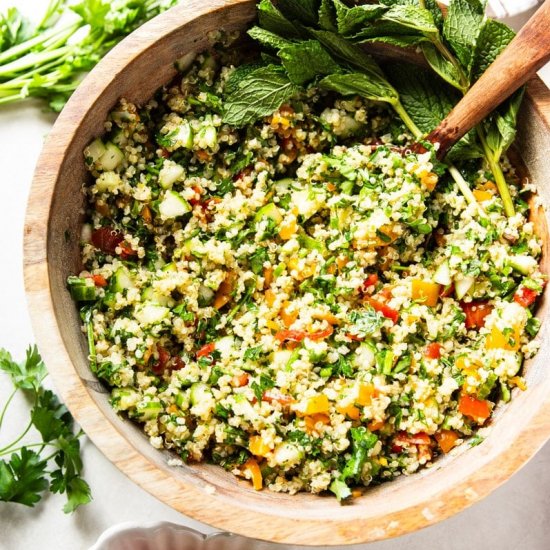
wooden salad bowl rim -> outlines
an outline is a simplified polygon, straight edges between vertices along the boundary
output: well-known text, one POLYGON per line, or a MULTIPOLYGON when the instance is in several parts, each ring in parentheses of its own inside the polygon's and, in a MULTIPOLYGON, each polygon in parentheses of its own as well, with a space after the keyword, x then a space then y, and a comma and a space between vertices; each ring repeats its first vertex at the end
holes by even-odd
MULTIPOLYGON (((439 458, 430 469, 369 489, 351 505, 340 506, 335 498, 305 494, 289 495, 251 489, 249 484, 212 465, 169 466, 170 453, 153 449, 139 428, 115 414, 109 406, 106 390, 90 371, 78 314, 65 287, 66 276, 79 270, 79 227, 82 221, 83 195, 79 192, 86 175, 82 154, 84 146, 102 131, 103 121, 120 96, 142 103, 174 75, 173 61, 186 53, 205 49, 208 31, 242 29, 255 15, 255 0, 187 0, 138 29, 110 52, 80 85, 52 128, 37 165, 27 209, 24 240, 24 272, 29 309, 37 341, 58 392, 84 431, 111 462, 141 487, 183 514, 216 527, 253 538, 291 544, 318 545, 354 544, 398 536, 443 520, 488 495, 528 461, 550 436, 550 380, 544 360, 550 356, 549 322, 544 322, 539 338, 542 347, 537 357, 530 361, 525 374, 530 388, 524 392, 514 391, 514 399, 506 407, 498 407, 483 444, 470 448, 467 442, 448 456, 439 458)), ((550 93, 538 79, 531 81, 519 127, 518 147, 530 172, 540 180, 545 173, 550 180, 550 162, 544 157, 550 149, 550 93)), ((547 213, 537 207, 533 220, 544 242, 543 267, 548 265, 547 213)), ((550 206, 550 185, 538 180, 542 203, 550 206)), ((544 297, 537 313, 542 319, 548 316, 548 299, 544 297)))

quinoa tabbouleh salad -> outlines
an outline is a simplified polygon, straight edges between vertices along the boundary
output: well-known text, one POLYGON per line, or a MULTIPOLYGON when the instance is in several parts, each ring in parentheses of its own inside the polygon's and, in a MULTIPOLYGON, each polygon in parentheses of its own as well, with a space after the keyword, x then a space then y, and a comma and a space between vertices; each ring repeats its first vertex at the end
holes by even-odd
MULTIPOLYGON (((93 371, 112 388, 112 407, 141 424, 153 447, 173 450, 185 462, 209 461, 272 491, 334 493, 340 501, 353 497, 365 487, 419 470, 466 439, 475 445, 497 402, 510 400, 513 388, 526 389, 521 373, 523 361, 535 353, 538 322, 531 311, 546 282, 538 267, 541 245, 528 218, 524 186, 506 158, 469 155, 441 164, 432 150, 416 155, 407 148, 420 136, 402 111, 406 96, 402 91, 395 102, 375 98, 363 88, 345 89, 345 77, 376 79, 367 70, 360 74, 318 42, 278 36, 265 25, 250 32, 265 48, 269 31, 272 50, 261 58, 243 59, 250 46, 228 45, 236 37, 219 34, 210 50, 197 56, 172 83, 141 108, 122 99, 106 121, 104 136, 93 141, 83 152, 94 182, 83 187, 89 204, 81 244, 85 270, 67 281, 73 297, 80 303, 93 371), (288 50, 305 43, 319 62, 310 77, 293 76, 288 50), (259 105, 250 85, 267 86, 271 77, 276 86, 267 105, 259 105), (330 69, 318 68, 324 54, 330 69)), ((277 10, 270 2, 261 2, 260 10, 277 10)), ((395 9, 381 4, 381 18, 395 9)))

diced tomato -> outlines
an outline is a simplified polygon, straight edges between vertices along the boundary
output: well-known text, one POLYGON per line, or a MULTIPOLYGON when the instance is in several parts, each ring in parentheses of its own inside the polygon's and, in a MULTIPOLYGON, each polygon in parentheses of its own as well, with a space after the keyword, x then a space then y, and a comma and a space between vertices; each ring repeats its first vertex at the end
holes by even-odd
POLYGON ((485 319, 491 312, 494 307, 486 301, 479 300, 467 303, 462 301, 460 305, 466 316, 465 325, 467 329, 477 329, 482 328, 485 324, 485 319))
POLYGON ((436 342, 431 342, 426 346, 424 354, 426 358, 433 359, 439 359, 441 356, 441 344, 440 344, 436 342))
POLYGON ((180 370, 185 367, 185 364, 183 360, 180 356, 176 356, 173 360, 173 365, 172 369, 175 370, 180 370))
POLYGON ((329 325, 327 329, 309 334, 306 336, 311 340, 318 341, 327 338, 332 335, 334 331, 333 327, 329 325))
POLYGON ((353 341, 357 341, 360 342, 364 340, 364 337, 363 337, 349 333, 346 333, 346 337, 353 341))
POLYGON ((163 374, 166 368, 168 362, 170 358, 170 354, 162 346, 158 345, 157 346, 158 360, 152 367, 153 372, 158 375, 163 374))
POLYGON ((536 301, 538 294, 535 290, 530 289, 524 286, 520 286, 514 295, 513 300, 521 306, 526 308, 530 306, 536 301))
POLYGON ((241 387, 245 386, 248 382, 249 377, 248 373, 241 373, 243 374, 236 375, 232 377, 231 382, 230 382, 233 387, 241 387))
POLYGON ((91 278, 93 281, 95 286, 100 287, 106 287, 108 284, 107 280, 101 275, 97 274, 98 275, 87 275, 86 278, 91 278))
POLYGON ((416 434, 409 434, 405 432, 399 432, 394 439, 394 444, 399 446, 410 445, 431 445, 431 439, 429 435, 424 432, 420 432, 416 434))
POLYGON ((262 401, 265 401, 269 403, 277 402, 284 406, 285 405, 290 405, 296 401, 290 396, 286 394, 283 394, 278 391, 274 390, 266 390, 262 396, 262 401))
POLYGON ((373 288, 378 282, 379 279, 377 274, 369 274, 362 284, 362 288, 363 292, 372 292, 373 288))
POLYGON ((125 258, 133 256, 137 253, 131 248, 129 244, 123 242, 124 238, 122 233, 110 227, 103 227, 92 231, 91 241, 94 246, 104 252, 111 255, 116 254, 117 247, 121 247, 121 257, 125 258))
POLYGON ((296 330, 281 330, 275 334, 275 338, 282 342, 287 341, 297 342, 301 342, 307 335, 306 331, 296 330))
POLYGON ((110 227, 102 227, 92 231, 91 240, 92 243, 95 247, 108 254, 116 254, 116 249, 123 240, 123 236, 122 233, 110 227))
POLYGON ((382 314, 385 317, 391 320, 394 324, 398 322, 399 316, 399 312, 386 304, 379 301, 373 298, 368 298, 367 301, 371 307, 382 314))
POLYGON ((491 409, 488 401, 484 400, 481 400, 469 395, 461 395, 458 408, 462 414, 477 421, 481 420, 482 421, 487 419, 491 413, 491 409))
POLYGON ((205 357, 211 355, 212 353, 215 349, 215 342, 211 342, 211 343, 206 344, 199 349, 196 354, 197 357, 205 357))

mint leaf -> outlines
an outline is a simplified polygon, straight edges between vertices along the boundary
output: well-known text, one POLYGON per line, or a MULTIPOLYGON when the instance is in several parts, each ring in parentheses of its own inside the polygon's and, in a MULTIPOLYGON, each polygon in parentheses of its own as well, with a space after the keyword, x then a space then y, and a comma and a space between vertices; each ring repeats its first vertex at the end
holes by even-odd
POLYGON ((301 85, 313 80, 317 77, 339 72, 340 67, 316 40, 310 40, 304 42, 287 45, 280 50, 279 55, 285 68, 290 81, 296 84, 301 85))
POLYGON ((461 64, 468 69, 471 65, 473 52, 479 36, 484 17, 484 4, 479 0, 451 0, 448 11, 443 27, 443 35, 452 48, 461 64))
MULTIPOLYGON (((408 64, 393 64, 385 70, 399 94, 401 102, 407 112, 414 122, 423 133, 427 134, 439 125, 459 100, 459 95, 455 90, 433 77, 430 73, 408 64)), ((475 132, 471 131, 452 148, 447 155, 448 160, 478 158, 483 155, 475 139, 475 132)))
POLYGON ((471 74, 474 80, 477 80, 508 44, 511 42, 515 35, 514 31, 506 25, 502 23, 491 19, 487 19, 481 28, 474 51, 471 74))
POLYGON ((258 19, 260 27, 286 38, 297 38, 301 36, 297 29, 273 4, 270 0, 261 0, 257 7, 258 13, 258 19))
MULTIPOLYGON (((225 83, 224 92, 227 95, 234 93, 238 89, 239 85, 244 79, 248 75, 259 68, 263 67, 264 65, 257 63, 246 64, 240 65, 232 72, 225 83)), ((165 139, 170 138, 170 134, 165 134, 167 135, 161 136, 165 139)), ((158 140, 159 139, 157 136, 157 142, 162 145, 158 140)), ((169 146, 172 142, 170 140, 169 146)))
POLYGON ((296 19, 302 23, 309 26, 314 25, 317 23, 319 8, 319 0, 278 0, 277 5, 282 14, 283 14, 290 20, 296 19))
POLYGON ((352 67, 359 69, 374 77, 383 77, 383 73, 374 59, 370 56, 359 46, 353 44, 339 35, 335 33, 327 31, 319 31, 310 29, 311 34, 336 58, 352 67))
POLYGON ((255 26, 248 30, 248 34, 261 45, 269 49, 278 50, 292 43, 291 41, 281 37, 273 32, 263 29, 257 26, 255 26))
POLYGON ((491 115, 485 124, 487 145, 494 153, 497 160, 505 152, 514 141, 516 134, 517 115, 522 101, 525 88, 521 88, 502 105, 495 111, 491 115))
POLYGON ((344 96, 357 95, 377 101, 384 101, 394 104, 398 99, 398 95, 396 91, 385 79, 381 78, 375 79, 362 73, 349 73, 345 74, 336 74, 325 77, 318 83, 321 88, 334 91, 344 96))
POLYGON ((233 126, 240 127, 253 122, 276 111, 284 102, 298 92, 299 88, 292 83, 285 74, 283 68, 275 65, 269 65, 254 70, 248 74, 238 83, 237 88, 226 99, 224 122, 233 126))
POLYGON ((333 2, 330 0, 322 0, 319 10, 319 25, 321 29, 336 32, 337 30, 336 14, 333 2))
POLYGON ((383 15, 382 20, 392 22, 408 29, 412 29, 419 32, 425 36, 438 34, 438 29, 434 21, 434 19, 430 11, 414 5, 396 5, 383 15))
POLYGON ((0 460, 0 501, 21 503, 27 506, 34 506, 42 497, 41 493, 48 488, 48 483, 45 477, 47 465, 47 461, 41 459, 39 455, 33 451, 23 447, 19 453, 13 453, 10 458, 9 463, 4 460, 0 460))
POLYGON ((43 362, 39 354, 36 346, 27 348, 25 361, 21 363, 16 363, 9 352, 0 348, 0 369, 10 375, 12 382, 15 387, 25 390, 30 390, 36 393, 39 389, 41 384, 47 373, 43 362))
POLYGON ((402 47, 404 48, 420 44, 427 41, 427 38, 421 35, 384 35, 382 36, 377 36, 365 39, 361 41, 365 43, 376 42, 384 43, 392 45, 398 47, 402 47))
POLYGON ((421 45, 424 56, 431 67, 441 78, 459 90, 463 90, 460 80, 460 76, 456 68, 446 59, 445 59, 432 43, 425 43, 421 45))
POLYGON ((333 0, 336 11, 337 27, 338 32, 344 35, 354 34, 359 31, 366 22, 374 21, 384 14, 387 10, 385 6, 367 4, 358 6, 350 7, 346 6, 341 0, 333 0))

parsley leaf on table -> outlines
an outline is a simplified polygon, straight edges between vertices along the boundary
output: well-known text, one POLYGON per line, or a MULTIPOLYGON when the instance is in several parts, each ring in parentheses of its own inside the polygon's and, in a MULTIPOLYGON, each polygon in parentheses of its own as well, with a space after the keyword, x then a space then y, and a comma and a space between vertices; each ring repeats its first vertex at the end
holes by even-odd
POLYGON ((82 432, 74 433, 72 417, 64 405, 60 403, 53 392, 44 388, 42 384, 47 373, 36 346, 28 348, 25 361, 18 363, 13 360, 11 354, 4 349, 0 349, 0 370, 8 374, 15 389, 0 412, 0 429, 4 419, 6 411, 14 395, 19 391, 23 391, 32 402, 30 421, 20 435, 9 444, 0 443, 0 501, 20 503, 29 506, 34 506, 48 489, 52 492, 66 494, 68 500, 63 510, 68 513, 91 500, 90 488, 81 476, 83 466, 80 454, 80 439, 82 432), (22 443, 23 439, 33 426, 42 438, 39 442, 22 443))

